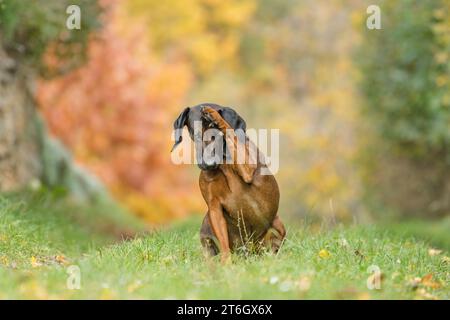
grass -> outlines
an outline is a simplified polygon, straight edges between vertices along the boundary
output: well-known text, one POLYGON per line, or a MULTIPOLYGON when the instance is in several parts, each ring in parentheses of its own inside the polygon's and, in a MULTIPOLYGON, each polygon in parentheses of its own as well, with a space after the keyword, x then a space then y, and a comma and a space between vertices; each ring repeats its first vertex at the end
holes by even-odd
POLYGON ((436 232, 443 224, 423 223, 421 229, 419 222, 381 226, 339 226, 329 230, 305 226, 288 228, 288 238, 278 256, 267 254, 252 256, 233 255, 233 263, 223 266, 215 259, 204 259, 198 237, 200 218, 196 217, 159 231, 143 232, 142 226, 121 211, 101 203, 88 208, 47 196, 17 195, 0 198, 0 298, 39 299, 165 299, 169 298, 206 299, 421 299, 449 299, 449 234, 436 232), (71 264, 78 266, 81 273, 81 290, 67 289, 68 268, 71 264), (382 271, 381 290, 367 289, 367 280, 371 274, 367 269, 375 265, 382 271), (140 236, 128 238, 134 232, 140 236), (431 248, 443 250, 430 252, 431 248), (417 228, 422 232, 416 235, 417 228))

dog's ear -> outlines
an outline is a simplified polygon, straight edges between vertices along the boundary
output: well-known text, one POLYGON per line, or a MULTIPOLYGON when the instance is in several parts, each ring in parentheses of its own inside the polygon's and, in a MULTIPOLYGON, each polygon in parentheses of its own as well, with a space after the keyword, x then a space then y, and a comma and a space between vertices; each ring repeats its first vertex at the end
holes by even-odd
POLYGON ((182 112, 175 121, 173 125, 174 129, 175 141, 173 146, 171 150, 171 153, 176 147, 176 146, 182 142, 182 131, 186 123, 190 110, 189 106, 182 111, 182 112))
POLYGON ((234 110, 230 108, 226 107, 221 107, 218 111, 225 121, 235 130, 242 129, 245 133, 246 131, 246 123, 244 119, 234 110))

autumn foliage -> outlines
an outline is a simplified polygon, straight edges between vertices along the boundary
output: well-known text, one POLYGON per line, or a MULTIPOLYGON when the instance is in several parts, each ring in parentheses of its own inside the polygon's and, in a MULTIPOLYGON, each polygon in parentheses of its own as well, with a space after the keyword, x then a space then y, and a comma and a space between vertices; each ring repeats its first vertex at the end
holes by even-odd
POLYGON ((183 99, 190 85, 191 75, 188 65, 176 57, 168 61, 159 61, 150 50, 150 46, 143 35, 144 29, 142 25, 136 24, 130 27, 124 14, 123 8, 117 3, 113 3, 106 12, 103 18, 104 26, 100 33, 94 35, 90 41, 86 65, 62 77, 40 82, 38 90, 37 99, 52 131, 72 149, 78 161, 96 173, 111 189, 119 199, 124 201, 132 210, 154 222, 183 215, 198 207, 198 197, 192 197, 193 185, 187 181, 183 168, 174 166, 170 161, 171 124, 176 114, 183 105, 183 99))
MULTIPOLYGON (((87 61, 84 66, 62 76, 40 81, 37 92, 37 100, 52 132, 72 150, 79 163, 88 167, 106 183, 119 200, 123 201, 131 210, 153 222, 162 222, 194 212, 205 211, 197 185, 194 170, 172 164, 170 156, 172 124, 179 112, 186 106, 188 94, 197 80, 212 73, 221 65, 234 68, 241 36, 238 31, 250 17, 255 7, 254 1, 229 1, 199 0, 193 1, 175 0, 168 3, 157 1, 127 1, 105 0, 100 2, 105 12, 101 18, 103 25, 99 32, 92 32, 87 52, 87 61)), ((50 44, 45 59, 46 66, 57 68, 61 65, 50 44)))
MULTIPOLYGON (((400 0, 386 3, 385 27, 397 25, 398 33, 365 30, 366 6, 363 2, 334 0, 329 1, 215 0, 139 0, 125 1, 103 0, 101 4, 106 9, 101 30, 90 33, 86 65, 53 80, 40 80, 37 92, 37 100, 53 133, 64 141, 74 153, 78 162, 88 167, 106 183, 117 197, 135 212, 153 222, 161 222, 193 212, 204 213, 205 207, 197 186, 197 168, 172 165, 170 155, 172 122, 185 106, 206 102, 212 102, 233 107, 246 119, 249 128, 280 128, 280 169, 277 176, 281 191, 280 214, 286 216, 297 217, 313 216, 352 221, 370 220, 393 195, 427 214, 433 198, 422 192, 425 206, 418 206, 410 199, 415 190, 402 193, 397 187, 380 201, 374 197, 373 183, 368 183, 372 177, 384 177, 375 168, 373 161, 383 164, 380 145, 386 147, 388 139, 379 140, 377 132, 390 133, 390 137, 407 137, 425 151, 431 145, 446 147, 448 113, 447 100, 448 20, 444 19, 448 1, 441 1, 438 8, 424 4, 424 14, 419 16, 400 0), (421 112, 403 112, 409 108, 428 113, 430 122, 425 123, 421 112), (355 49, 362 47, 367 52, 355 60, 355 49), (411 54, 416 48, 431 54, 411 54), (405 15, 401 20, 395 12, 396 8, 405 15), (373 112, 365 112, 363 105, 369 105, 373 112), (423 35, 428 41, 416 40, 417 35, 423 35), (419 91, 408 78, 425 90, 419 91), (361 79, 367 90, 360 90, 361 79), (395 94, 400 89, 408 94, 395 94), (405 63, 415 56, 414 63, 405 63), (430 84, 431 91, 421 84, 430 84)), ((59 66, 50 44, 45 59, 47 66, 59 66)), ((417 170, 412 166, 391 169, 395 173, 414 174, 417 170)), ((431 176, 442 182, 446 176, 429 171, 426 163, 424 176, 431 176)), ((432 153, 438 167, 446 168, 440 157, 432 153)), ((414 159, 409 143, 404 157, 414 159)), ((436 184, 446 203, 446 188, 436 184)), ((405 179, 396 178, 403 186, 405 179)), ((430 193, 437 193, 432 186, 430 193)))

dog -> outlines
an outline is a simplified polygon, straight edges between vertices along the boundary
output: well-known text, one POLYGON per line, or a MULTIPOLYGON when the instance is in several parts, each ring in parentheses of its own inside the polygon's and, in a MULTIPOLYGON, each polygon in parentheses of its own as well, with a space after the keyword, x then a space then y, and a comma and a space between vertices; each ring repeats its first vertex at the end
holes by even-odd
MULTIPOLYGON (((226 262, 230 260, 230 253, 240 248, 266 248, 277 253, 286 235, 286 230, 278 214, 280 194, 278 184, 272 174, 262 174, 262 170, 268 171, 264 158, 245 134, 246 128, 246 122, 234 109, 215 104, 207 103, 184 109, 174 123, 175 141, 172 152, 182 140, 182 129, 187 126, 191 139, 195 142, 197 162, 201 171, 199 181, 201 193, 208 207, 207 213, 203 220, 200 235, 201 244, 208 255, 213 256, 221 254, 221 261, 226 262), (208 128, 215 128, 225 137, 223 147, 228 157, 213 161, 207 161, 201 157, 203 151, 209 144, 203 141, 202 136, 208 128), (253 160, 240 164, 236 159, 236 150, 244 150, 247 159, 251 158, 253 153, 253 160), (195 121, 201 124, 201 134, 194 132, 195 121), (245 133, 239 137, 236 132, 245 133)), ((219 143, 216 138, 212 143, 219 143)))

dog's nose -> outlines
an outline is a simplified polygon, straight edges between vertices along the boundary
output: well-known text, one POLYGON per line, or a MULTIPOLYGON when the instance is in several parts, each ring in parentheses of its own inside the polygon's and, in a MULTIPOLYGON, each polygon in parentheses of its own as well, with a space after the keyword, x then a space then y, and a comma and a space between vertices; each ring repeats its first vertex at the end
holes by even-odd
POLYGON ((205 170, 206 171, 210 170, 214 170, 218 168, 218 164, 214 163, 213 164, 199 163, 198 166, 201 170, 205 170))

